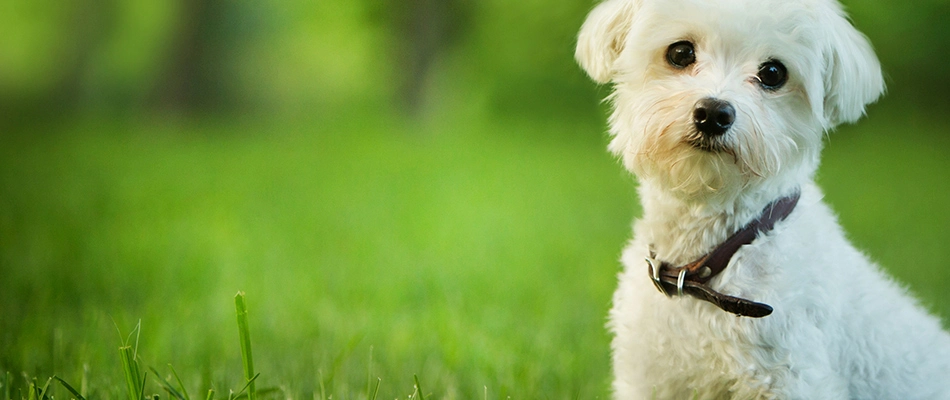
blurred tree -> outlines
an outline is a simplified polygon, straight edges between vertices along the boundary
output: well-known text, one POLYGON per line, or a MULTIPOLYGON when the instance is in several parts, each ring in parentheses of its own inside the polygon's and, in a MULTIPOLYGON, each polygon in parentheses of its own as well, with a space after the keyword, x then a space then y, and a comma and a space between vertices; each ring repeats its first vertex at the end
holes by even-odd
POLYGON ((503 0, 482 0, 474 13, 471 34, 464 45, 465 54, 459 55, 454 66, 471 75, 470 81, 486 96, 486 107, 497 117, 534 118, 540 120, 586 117, 602 120, 602 113, 598 104, 605 94, 599 92, 574 61, 574 49, 577 32, 590 9, 596 4, 596 0, 580 0, 553 2, 542 0, 525 0, 514 2, 503 0))
POLYGON ((7 21, 0 20, 0 26, 6 27, 0 34, 6 41, 0 44, 0 102, 0 118, 7 121, 22 121, 42 118, 47 115, 63 113, 75 109, 85 96, 88 89, 84 83, 89 70, 94 61, 93 55, 110 36, 115 17, 115 0, 77 0, 60 5, 42 2, 12 1, 5 4, 7 21))
POLYGON ((77 107, 88 95, 87 76, 90 69, 95 61, 94 56, 108 40, 112 34, 116 19, 116 0, 79 0, 72 3, 73 7, 70 12, 64 37, 67 49, 62 56, 62 63, 63 73, 51 95, 52 103, 59 107, 70 109, 77 107))
POLYGON ((396 92, 396 102, 401 110, 411 115, 417 115, 423 110, 428 83, 433 67, 458 40, 465 30, 467 17, 471 14, 467 3, 463 0, 392 0, 389 5, 387 14, 393 27, 395 36, 394 57, 394 74, 397 81, 396 92))
POLYGON ((224 7, 221 2, 214 0, 184 0, 173 36, 170 54, 166 63, 166 69, 156 89, 159 106, 179 110, 197 110, 207 108, 219 100, 221 89, 213 84, 212 74, 216 73, 213 43, 221 31, 218 15, 224 7))
POLYGON ((267 10, 263 4, 251 4, 221 0, 181 0, 178 16, 171 34, 169 53, 163 63, 164 69, 155 88, 155 101, 160 108, 177 112, 194 113, 231 111, 240 105, 240 96, 236 96, 240 82, 236 74, 236 65, 241 63, 240 54, 251 38, 263 34, 264 27, 258 14, 266 14, 267 10))
MULTIPOLYGON (((362 104, 374 109, 387 100, 410 116, 462 107, 501 116, 544 120, 552 118, 602 117, 597 100, 604 97, 572 60, 575 36, 585 16, 598 0, 545 1, 471 0, 278 0, 248 1, 204 0, 0 0, 0 119, 39 120, 71 111, 146 112, 157 109, 198 114, 243 111, 309 114, 362 104)), ((842 0, 858 27, 872 39, 888 76, 889 100, 927 109, 945 107, 950 78, 943 55, 950 51, 950 4, 947 0, 879 1, 842 0)))

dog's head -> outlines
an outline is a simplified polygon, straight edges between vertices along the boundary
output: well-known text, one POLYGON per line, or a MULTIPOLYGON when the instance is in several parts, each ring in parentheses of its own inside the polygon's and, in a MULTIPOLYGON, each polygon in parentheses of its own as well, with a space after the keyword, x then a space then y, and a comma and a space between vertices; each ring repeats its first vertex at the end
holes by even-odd
POLYGON ((850 24, 836 0, 607 0, 593 9, 580 31, 576 53, 577 61, 597 83, 613 83, 610 148, 640 180, 686 199, 708 199, 715 195, 735 196, 750 190, 783 190, 812 176, 817 166, 824 132, 842 123, 854 122, 863 115, 865 106, 879 97, 884 88, 880 65, 867 39, 850 24))

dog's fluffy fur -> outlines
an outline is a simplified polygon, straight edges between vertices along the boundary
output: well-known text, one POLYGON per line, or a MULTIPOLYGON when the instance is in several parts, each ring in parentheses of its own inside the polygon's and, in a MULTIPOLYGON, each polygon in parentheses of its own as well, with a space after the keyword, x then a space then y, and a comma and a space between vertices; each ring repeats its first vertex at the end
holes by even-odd
POLYGON ((592 11, 580 31, 575 58, 596 82, 613 84, 610 148, 637 177, 644 214, 634 225, 634 238, 622 255, 624 267, 608 321, 613 339, 614 394, 616 399, 950 399, 950 339, 938 321, 848 242, 813 181, 824 134, 839 124, 857 121, 884 90, 880 65, 866 38, 851 25, 835 0, 605 0, 592 11), (774 313, 762 319, 738 317, 692 297, 667 298, 651 285, 645 260, 652 245, 658 258, 679 266, 710 251, 758 215, 768 203, 799 190, 802 198, 790 217, 737 252, 724 272, 709 282, 712 289, 774 306, 774 313), (692 117, 698 100, 711 97, 730 102, 735 108, 735 121, 725 134, 708 140, 706 147, 694 145, 699 133, 692 117), (777 59, 788 68, 788 81, 778 89, 764 87, 757 77, 761 64, 777 59), (672 66, 666 57, 669 46, 685 40, 695 47, 695 62, 683 69, 672 66))

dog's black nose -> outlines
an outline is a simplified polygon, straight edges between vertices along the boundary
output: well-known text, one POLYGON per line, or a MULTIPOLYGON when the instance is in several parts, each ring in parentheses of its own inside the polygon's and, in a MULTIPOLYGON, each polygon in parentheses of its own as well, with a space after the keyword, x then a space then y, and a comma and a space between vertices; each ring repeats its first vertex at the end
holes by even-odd
POLYGON ((694 124, 699 131, 705 135, 714 137, 722 135, 731 127, 735 120, 736 114, 734 107, 728 102, 713 98, 705 98, 696 103, 693 115, 694 124))

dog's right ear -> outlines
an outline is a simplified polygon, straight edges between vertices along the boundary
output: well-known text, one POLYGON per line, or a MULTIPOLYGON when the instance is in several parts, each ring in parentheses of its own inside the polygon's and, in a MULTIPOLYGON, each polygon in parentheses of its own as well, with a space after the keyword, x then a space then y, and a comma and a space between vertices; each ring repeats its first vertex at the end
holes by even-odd
POLYGON ((591 11, 580 30, 575 56, 577 61, 593 80, 599 83, 607 83, 612 80, 614 73, 614 64, 620 54, 627 34, 630 28, 637 1, 633 0, 607 0, 600 4, 591 11))

